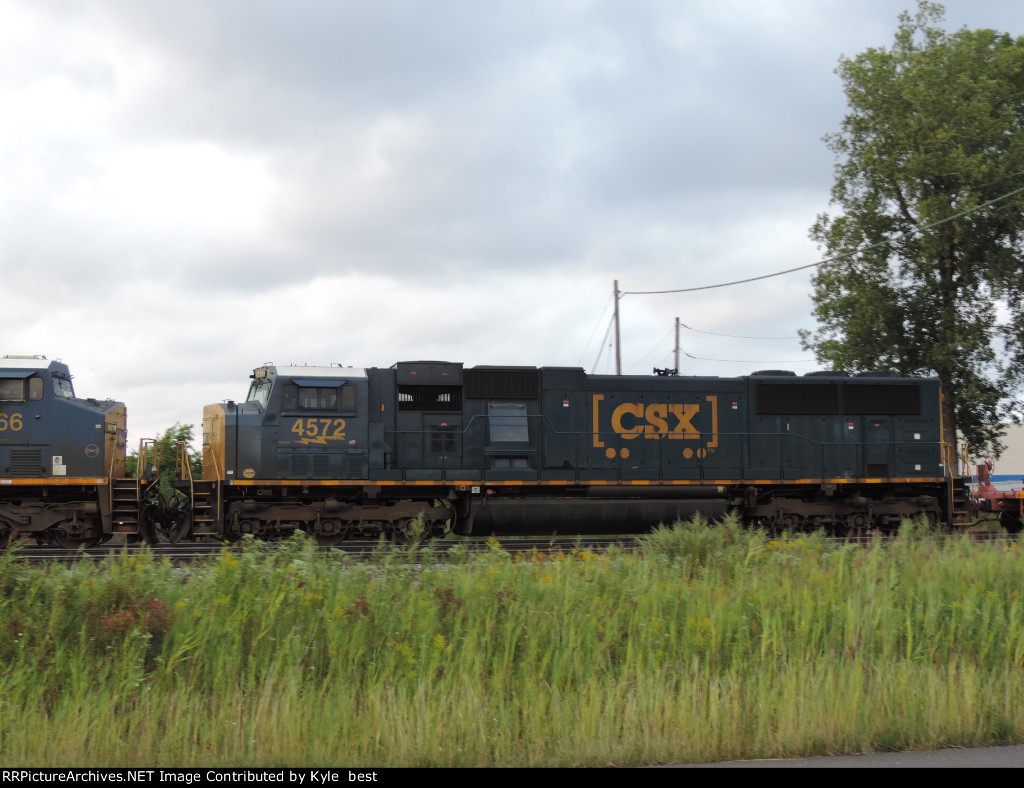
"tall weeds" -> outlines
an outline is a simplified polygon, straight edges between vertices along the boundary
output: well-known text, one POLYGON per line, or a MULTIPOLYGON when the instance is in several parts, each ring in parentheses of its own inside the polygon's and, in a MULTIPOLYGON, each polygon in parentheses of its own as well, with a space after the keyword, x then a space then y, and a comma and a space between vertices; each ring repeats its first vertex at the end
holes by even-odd
POLYGON ((790 756, 1024 741, 1024 570, 1018 545, 979 545, 965 538, 942 542, 910 528, 897 540, 864 547, 829 542, 820 536, 772 539, 729 522, 715 526, 699 521, 653 532, 639 550, 511 556, 495 541, 482 556, 462 551, 444 560, 405 548, 382 548, 372 565, 320 550, 300 535, 275 551, 251 541, 185 571, 147 552, 121 555, 97 567, 37 568, 0 557, 0 762, 18 766, 120 765, 599 766, 790 756))

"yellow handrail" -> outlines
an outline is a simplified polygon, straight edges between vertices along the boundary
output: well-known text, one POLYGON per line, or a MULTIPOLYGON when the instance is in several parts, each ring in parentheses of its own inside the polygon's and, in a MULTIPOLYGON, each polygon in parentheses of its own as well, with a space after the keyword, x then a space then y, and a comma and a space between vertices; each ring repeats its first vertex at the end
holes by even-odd
POLYGON ((194 502, 194 482, 187 444, 183 441, 179 441, 176 446, 176 458, 175 460, 176 468, 181 475, 181 481, 187 480, 189 485, 188 492, 189 505, 192 506, 194 502))
POLYGON ((151 464, 153 468, 153 475, 158 476, 160 468, 160 444, 156 439, 144 438, 140 440, 135 476, 135 479, 141 481, 145 476, 145 471, 151 464))
MULTIPOLYGON (((193 475, 188 446, 185 442, 179 442, 177 446, 176 467, 181 470, 183 481, 187 477, 189 485, 189 500, 190 508, 195 505, 195 494, 194 490, 195 480, 193 475)), ((221 490, 221 485, 216 483, 217 496, 216 505, 216 514, 219 516, 221 502, 220 500, 221 490)), ((216 460, 214 456, 213 460, 216 471, 216 460)))

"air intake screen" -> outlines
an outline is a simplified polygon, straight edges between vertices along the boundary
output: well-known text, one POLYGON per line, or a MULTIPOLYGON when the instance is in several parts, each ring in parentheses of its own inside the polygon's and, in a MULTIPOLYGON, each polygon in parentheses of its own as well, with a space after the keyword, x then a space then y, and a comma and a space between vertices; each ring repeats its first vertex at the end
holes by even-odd
POLYGON ((536 369, 495 368, 497 369, 465 369, 466 395, 471 398, 523 400, 521 399, 538 399, 540 391, 540 372, 536 369))
POLYGON ((13 477, 35 477, 43 475, 44 471, 41 465, 41 450, 34 450, 12 449, 11 454, 11 464, 9 470, 9 475, 13 477))
POLYGON ((844 413, 851 415, 919 415, 921 411, 921 400, 920 385, 895 385, 847 384, 844 388, 844 413))
POLYGON ((399 385, 398 390, 398 410, 405 411, 457 412, 462 410, 462 391, 460 386, 407 386, 399 385))
POLYGON ((758 399, 757 414, 762 415, 838 415, 838 388, 835 384, 787 383, 783 384, 762 383, 758 385, 758 399))

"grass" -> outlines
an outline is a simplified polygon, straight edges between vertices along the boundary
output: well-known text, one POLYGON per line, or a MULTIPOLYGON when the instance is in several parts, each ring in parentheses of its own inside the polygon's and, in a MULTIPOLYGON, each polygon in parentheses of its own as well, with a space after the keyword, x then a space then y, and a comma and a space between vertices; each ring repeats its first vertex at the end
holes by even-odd
POLYGON ((727 522, 713 527, 699 521, 653 532, 640 550, 511 556, 495 541, 482 556, 459 550, 442 561, 427 551, 413 564, 406 548, 383 548, 372 565, 318 549, 300 534, 276 552, 252 542, 184 571, 147 552, 120 555, 98 566, 36 567, 0 557, 0 763, 21 766, 597 766, 712 761, 1024 742, 1024 564, 1018 544, 978 544, 965 537, 942 541, 906 524, 898 540, 864 547, 830 542, 819 536, 774 539, 727 522))

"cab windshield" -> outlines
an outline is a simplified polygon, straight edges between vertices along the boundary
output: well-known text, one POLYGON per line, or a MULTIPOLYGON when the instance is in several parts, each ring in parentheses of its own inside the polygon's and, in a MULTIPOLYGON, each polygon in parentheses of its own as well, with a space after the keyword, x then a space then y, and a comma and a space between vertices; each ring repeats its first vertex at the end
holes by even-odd
POLYGON ((247 397, 246 402, 255 402, 265 409, 268 405, 272 382, 264 379, 252 381, 247 397))
POLYGON ((71 380, 65 377, 54 375, 52 378, 54 390, 55 394, 59 397, 68 398, 74 398, 74 393, 71 380))

